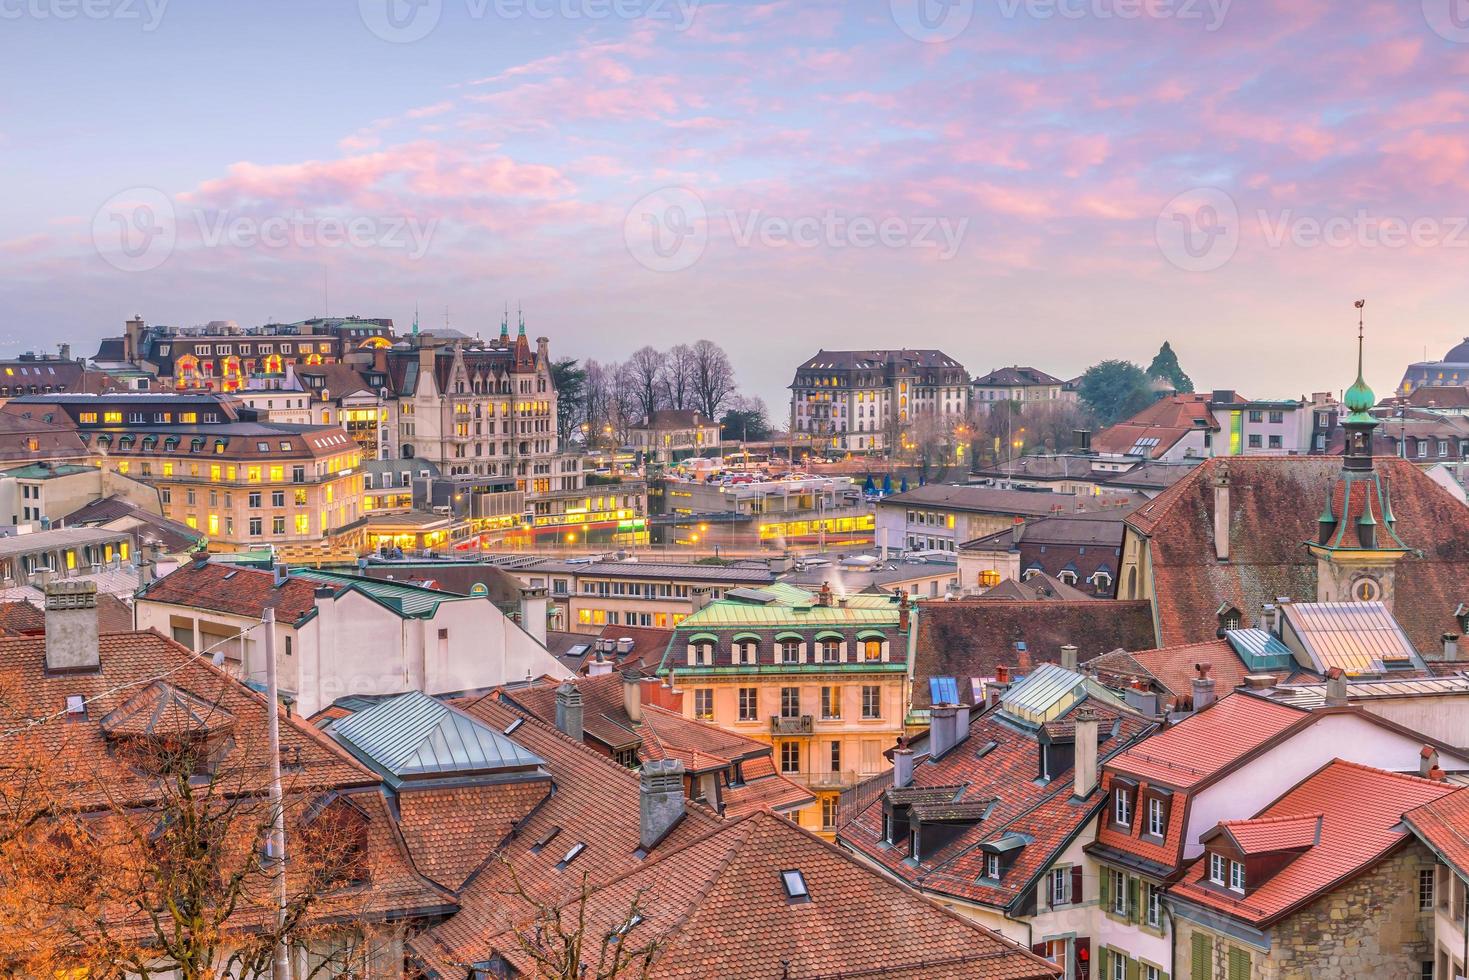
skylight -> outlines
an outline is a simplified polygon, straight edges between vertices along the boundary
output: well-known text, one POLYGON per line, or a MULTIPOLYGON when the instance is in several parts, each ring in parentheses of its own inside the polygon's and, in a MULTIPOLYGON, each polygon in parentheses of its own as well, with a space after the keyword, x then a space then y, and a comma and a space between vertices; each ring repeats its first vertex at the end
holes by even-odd
POLYGON ((577 842, 569 849, 558 864, 557 867, 563 869, 568 866, 585 850, 586 846, 585 842, 577 842))
POLYGON ((543 849, 560 833, 561 829, 558 824, 548 829, 532 846, 531 851, 538 853, 543 849))
POLYGON ((810 896, 807 884, 802 872, 797 869, 780 871, 782 884, 788 897, 792 901, 809 900, 810 896))
POLYGON ((514 733, 524 722, 524 718, 516 718, 503 730, 503 734, 508 736, 514 733))

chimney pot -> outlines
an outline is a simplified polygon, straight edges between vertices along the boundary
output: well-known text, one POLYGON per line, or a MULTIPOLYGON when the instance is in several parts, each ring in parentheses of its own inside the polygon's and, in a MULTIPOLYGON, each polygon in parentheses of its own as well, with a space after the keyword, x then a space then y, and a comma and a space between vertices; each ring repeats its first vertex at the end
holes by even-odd
POLYGON ((1345 706, 1348 702, 1348 694, 1347 681, 1344 673, 1338 666, 1328 669, 1327 676, 1325 698, 1326 706, 1345 706))
POLYGON ((1208 676, 1212 665, 1204 663, 1194 665, 1197 675, 1192 681, 1192 690, 1193 710, 1197 712, 1205 709, 1216 701, 1215 680, 1208 676))
POLYGON ((597 651, 593 659, 588 663, 587 672, 588 676, 601 676, 610 673, 613 669, 612 663, 605 658, 600 651, 597 651))
POLYGON ((1062 667, 1069 670, 1076 670, 1078 666, 1078 648, 1072 644, 1066 644, 1061 646, 1060 651, 1060 662, 1062 667))
POLYGON ((1432 746, 1424 745, 1420 752, 1419 775, 1426 778, 1431 778, 1432 771, 1439 768, 1439 754, 1432 746))
POLYGON ((1446 662, 1453 662, 1457 661, 1458 646, 1459 635, 1452 633, 1445 633, 1442 637, 1443 660, 1446 662))

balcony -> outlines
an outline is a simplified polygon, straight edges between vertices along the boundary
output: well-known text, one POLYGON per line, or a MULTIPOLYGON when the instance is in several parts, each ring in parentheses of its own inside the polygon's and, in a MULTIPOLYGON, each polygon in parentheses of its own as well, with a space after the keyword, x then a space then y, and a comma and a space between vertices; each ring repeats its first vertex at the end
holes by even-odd
POLYGON ((812 735, 814 726, 814 718, 810 715, 803 715, 794 717, 771 716, 771 734, 777 736, 812 735))
POLYGON ((813 791, 837 791, 851 788, 881 773, 871 772, 860 770, 843 770, 823 772, 786 772, 781 775, 813 791))

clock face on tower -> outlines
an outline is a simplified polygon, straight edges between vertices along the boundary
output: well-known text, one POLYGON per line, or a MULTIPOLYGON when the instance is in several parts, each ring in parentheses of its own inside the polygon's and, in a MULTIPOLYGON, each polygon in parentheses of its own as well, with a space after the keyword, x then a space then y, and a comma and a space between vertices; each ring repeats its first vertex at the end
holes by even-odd
POLYGON ((1379 601, 1382 596, 1382 587, 1376 578, 1369 576, 1363 576, 1353 580, 1350 591, 1351 597, 1354 601, 1365 602, 1379 601))

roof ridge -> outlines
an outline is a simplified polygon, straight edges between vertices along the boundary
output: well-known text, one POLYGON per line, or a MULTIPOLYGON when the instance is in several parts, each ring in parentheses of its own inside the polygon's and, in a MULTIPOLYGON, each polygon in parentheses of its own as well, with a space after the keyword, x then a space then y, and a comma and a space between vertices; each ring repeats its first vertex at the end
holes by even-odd
POLYGON ((1325 815, 1323 811, 1315 811, 1306 813, 1265 817, 1255 817, 1221 820, 1218 825, 1226 827, 1244 825, 1274 824, 1294 821, 1323 819, 1325 815))
POLYGON ((1441 781, 1420 776, 1415 774, 1398 772, 1368 765, 1351 760, 1335 757, 1313 776, 1337 766, 1348 767, 1375 774, 1395 777, 1400 779, 1443 788, 1453 793, 1454 788, 1441 781))

